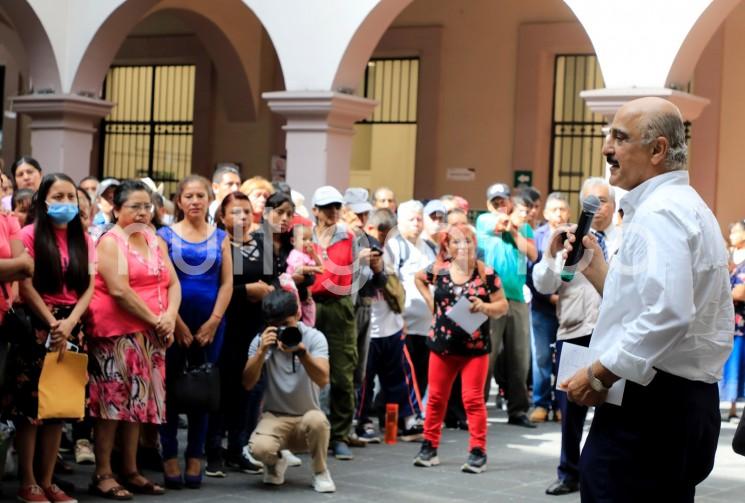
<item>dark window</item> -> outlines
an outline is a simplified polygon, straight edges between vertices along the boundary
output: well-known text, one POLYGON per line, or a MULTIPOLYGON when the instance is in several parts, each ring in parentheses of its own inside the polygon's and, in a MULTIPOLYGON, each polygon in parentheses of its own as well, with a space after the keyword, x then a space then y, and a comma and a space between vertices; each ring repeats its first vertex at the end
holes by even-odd
POLYGON ((165 187, 164 194, 172 194, 178 182, 191 172, 193 132, 195 65, 152 65, 148 66, 117 66, 110 68, 104 83, 104 98, 116 103, 109 115, 102 121, 101 134, 102 151, 100 173, 101 177, 132 178, 151 177, 156 183, 164 182, 165 187))
POLYGON ((557 55, 555 59, 555 70, 551 150, 550 161, 551 165, 549 186, 550 192, 562 191, 568 198, 573 220, 578 213, 580 205, 579 196, 582 184, 585 179, 592 176, 604 177, 606 164, 602 152, 604 137, 602 130, 606 123, 601 115, 591 111, 579 95, 581 91, 605 87, 596 55, 587 55, 557 55))

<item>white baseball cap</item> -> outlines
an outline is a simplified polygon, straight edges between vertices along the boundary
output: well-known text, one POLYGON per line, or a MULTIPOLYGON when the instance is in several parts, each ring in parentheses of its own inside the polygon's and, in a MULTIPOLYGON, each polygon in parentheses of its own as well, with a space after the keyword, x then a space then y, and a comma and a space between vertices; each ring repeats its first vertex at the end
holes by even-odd
POLYGON ((343 204, 344 199, 341 193, 333 186, 322 186, 315 190, 312 200, 312 206, 317 207, 326 206, 332 204, 343 204))

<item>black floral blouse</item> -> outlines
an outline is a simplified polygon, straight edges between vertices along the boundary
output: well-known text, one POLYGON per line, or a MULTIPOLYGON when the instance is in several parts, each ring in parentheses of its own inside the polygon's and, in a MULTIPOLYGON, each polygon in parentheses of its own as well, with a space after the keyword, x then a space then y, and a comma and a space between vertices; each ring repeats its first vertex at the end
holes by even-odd
POLYGON ((470 297, 475 296, 486 302, 491 302, 490 295, 502 289, 500 279, 494 270, 488 267, 483 267, 483 280, 476 267, 467 283, 457 284, 451 279, 449 263, 444 266, 430 265, 426 270, 426 281, 434 286, 434 295, 435 315, 434 324, 428 335, 427 345, 434 352, 441 355, 476 356, 490 353, 491 349, 488 325, 488 320, 477 330, 472 335, 466 332, 445 314, 462 296, 470 297), (436 267, 437 273, 433 272, 436 267))

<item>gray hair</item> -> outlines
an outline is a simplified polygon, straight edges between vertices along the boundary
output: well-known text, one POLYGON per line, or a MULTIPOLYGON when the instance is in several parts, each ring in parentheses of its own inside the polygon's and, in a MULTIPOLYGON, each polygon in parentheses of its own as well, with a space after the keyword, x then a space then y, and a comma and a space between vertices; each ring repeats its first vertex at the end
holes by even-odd
POLYGON ((679 114, 675 113, 659 113, 654 114, 647 118, 646 123, 640 126, 642 140, 642 144, 648 145, 660 136, 664 137, 668 140, 669 146, 665 161, 665 166, 668 171, 685 170, 687 165, 687 148, 685 130, 685 125, 679 114))
POLYGON ((546 204, 551 201, 560 201, 566 204, 568 204, 568 199, 567 197, 564 193, 556 191, 558 192, 553 192, 548 195, 546 200, 546 204))
POLYGON ((372 227, 380 231, 388 231, 396 226, 396 218, 392 211, 386 208, 382 208, 373 211, 368 218, 367 225, 372 227))
POLYGON ((598 186, 604 186, 608 188, 609 200, 613 201, 615 206, 615 192, 613 187, 608 181, 603 178, 599 177, 590 177, 584 181, 581 190, 580 195, 580 199, 583 200, 587 191, 592 188, 598 186))
POLYGON ((420 201, 414 200, 410 200, 402 203, 398 206, 397 213, 397 217, 400 219, 405 217, 412 213, 423 213, 424 207, 420 201))

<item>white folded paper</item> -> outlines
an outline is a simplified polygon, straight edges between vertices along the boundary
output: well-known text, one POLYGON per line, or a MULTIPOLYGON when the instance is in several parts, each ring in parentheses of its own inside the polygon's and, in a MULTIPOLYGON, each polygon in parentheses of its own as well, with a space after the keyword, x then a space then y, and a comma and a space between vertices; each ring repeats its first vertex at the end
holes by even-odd
POLYGON ((471 303, 466 296, 462 296, 445 314, 465 331, 470 334, 472 334, 481 327, 481 326, 488 318, 488 316, 482 313, 474 313, 470 311, 471 303))
MULTIPOLYGON (((568 342, 564 342, 562 348, 557 378, 557 389, 565 390, 560 387, 560 383, 572 377, 578 371, 587 367, 599 358, 599 353, 587 347, 581 346, 568 342)), ((626 380, 622 379, 612 384, 605 402, 620 406, 622 403, 626 380)))

